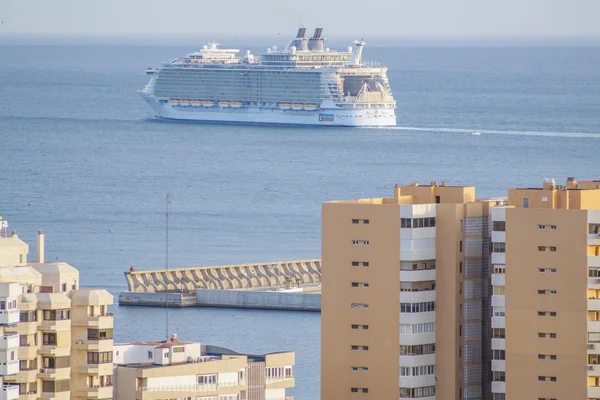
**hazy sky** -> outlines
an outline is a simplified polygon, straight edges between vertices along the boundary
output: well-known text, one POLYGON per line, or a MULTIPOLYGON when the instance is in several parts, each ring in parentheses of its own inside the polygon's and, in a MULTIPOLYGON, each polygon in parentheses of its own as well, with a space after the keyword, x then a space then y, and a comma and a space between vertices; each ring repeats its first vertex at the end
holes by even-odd
POLYGON ((540 38, 547 37, 600 37, 600 0, 333 0, 210 0, 0 0, 0 34, 69 35, 111 35, 137 35, 149 36, 175 35, 209 36, 246 34, 293 36, 298 26, 306 26, 310 32, 316 26, 324 26, 326 36, 342 35, 422 37, 506 37, 519 36, 540 38))

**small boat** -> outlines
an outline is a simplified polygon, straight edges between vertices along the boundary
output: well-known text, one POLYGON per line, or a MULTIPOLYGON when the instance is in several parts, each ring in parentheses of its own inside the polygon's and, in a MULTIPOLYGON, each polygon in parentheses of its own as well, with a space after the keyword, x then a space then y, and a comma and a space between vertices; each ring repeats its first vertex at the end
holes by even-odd
POLYGON ((285 103, 280 103, 279 106, 280 109, 286 110, 291 108, 291 104, 285 103))
POLYGON ((481 135, 481 132, 477 131, 474 131, 470 134, 473 136, 477 136, 481 135))
POLYGON ((179 104, 179 100, 177 99, 169 99, 168 102, 170 105, 177 105, 179 104))
POLYGON ((202 106, 202 101, 196 100, 191 100, 190 103, 191 106, 196 106, 194 107, 202 106))
POLYGON ((179 102, 181 106, 189 106, 190 104, 190 100, 180 100, 180 102, 179 102))
POLYGON ((308 110, 310 111, 315 110, 317 109, 317 105, 315 104, 305 104, 303 108, 305 109, 303 110, 308 110))
POLYGON ((207 101, 202 101, 202 106, 207 107, 211 107, 215 106, 215 102, 211 100, 207 101))
POLYGON ((219 107, 225 108, 230 106, 230 102, 228 101, 221 101, 218 103, 219 107))
POLYGON ((291 110, 302 110, 303 108, 303 104, 292 104, 291 108, 293 109, 291 110))
POLYGON ((146 74, 151 75, 152 75, 157 72, 157 71, 152 68, 147 68, 146 70, 146 74))
POLYGON ((241 108, 243 105, 243 103, 238 101, 234 101, 230 103, 230 106, 233 108, 241 108))

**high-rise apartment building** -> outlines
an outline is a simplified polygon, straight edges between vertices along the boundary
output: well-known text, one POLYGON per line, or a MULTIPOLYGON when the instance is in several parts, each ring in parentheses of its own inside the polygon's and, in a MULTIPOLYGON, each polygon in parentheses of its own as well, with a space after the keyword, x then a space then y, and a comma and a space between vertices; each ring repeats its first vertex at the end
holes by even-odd
POLYGON ((19 400, 48 399, 112 399, 112 337, 113 319, 106 307, 114 302, 112 296, 104 290, 94 289, 79 289, 79 272, 70 265, 60 262, 44 262, 44 235, 40 231, 37 242, 37 256, 35 262, 27 262, 29 247, 15 233, 6 237, 0 237, 0 327, 4 332, 0 339, 0 370, 4 383, 18 388, 17 392, 19 400))
POLYGON ((419 398, 425 400, 486 399, 489 392, 489 276, 489 209, 503 201, 476 201, 474 187, 432 184, 428 185, 395 186, 394 198, 376 198, 328 202, 323 205, 322 240, 322 363, 321 400, 419 398))
POLYGON ((574 178, 569 178, 564 186, 557 186, 554 181, 545 181, 542 188, 510 189, 508 195, 508 206, 492 209, 492 282, 493 286, 492 349, 493 354, 492 367, 493 372, 492 391, 494 400, 532 399, 547 400, 600 399, 600 236, 600 181, 588 181, 577 183, 574 178))

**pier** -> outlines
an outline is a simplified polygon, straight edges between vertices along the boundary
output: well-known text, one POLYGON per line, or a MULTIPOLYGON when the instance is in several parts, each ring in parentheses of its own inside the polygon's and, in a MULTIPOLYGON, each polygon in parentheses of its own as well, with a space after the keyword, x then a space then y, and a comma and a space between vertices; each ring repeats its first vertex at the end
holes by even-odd
POLYGON ((284 261, 230 265, 136 271, 133 269, 124 273, 130 290, 119 295, 119 304, 133 306, 180 307, 220 307, 312 311, 320 311, 321 295, 321 260, 310 260, 284 261))

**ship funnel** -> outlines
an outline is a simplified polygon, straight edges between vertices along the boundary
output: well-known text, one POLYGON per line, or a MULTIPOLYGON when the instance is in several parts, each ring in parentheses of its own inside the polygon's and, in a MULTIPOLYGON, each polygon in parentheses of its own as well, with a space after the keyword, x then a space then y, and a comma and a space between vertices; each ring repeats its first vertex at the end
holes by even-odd
POLYGON ((307 39, 305 38, 306 28, 299 28, 297 34, 296 38, 287 46, 288 50, 294 47, 298 50, 308 50, 307 39))
POLYGON ((313 37, 310 38, 308 42, 308 50, 320 51, 324 51, 324 38, 322 38, 322 36, 323 28, 316 28, 314 32, 313 37))
POLYGON ((355 46, 354 58, 353 63, 355 65, 360 65, 362 62, 362 54, 363 48, 366 43, 365 41, 361 39, 360 41, 356 40, 353 42, 355 46))

